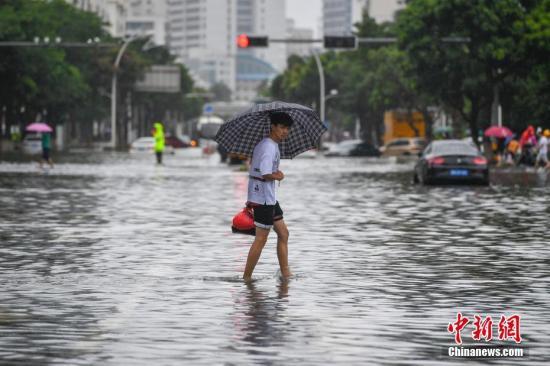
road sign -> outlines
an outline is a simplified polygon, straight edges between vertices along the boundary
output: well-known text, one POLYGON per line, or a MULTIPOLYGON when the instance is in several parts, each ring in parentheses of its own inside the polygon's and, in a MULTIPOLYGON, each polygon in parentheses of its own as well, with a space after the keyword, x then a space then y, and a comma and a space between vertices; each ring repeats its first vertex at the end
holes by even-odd
POLYGON ((214 107, 210 104, 205 104, 203 107, 203 113, 206 114, 210 114, 214 112, 214 107))
POLYGON ((135 91, 148 92, 155 92, 176 93, 180 91, 180 82, 181 78, 180 73, 180 67, 173 65, 153 65, 144 75, 143 79, 136 82, 135 87, 135 91))

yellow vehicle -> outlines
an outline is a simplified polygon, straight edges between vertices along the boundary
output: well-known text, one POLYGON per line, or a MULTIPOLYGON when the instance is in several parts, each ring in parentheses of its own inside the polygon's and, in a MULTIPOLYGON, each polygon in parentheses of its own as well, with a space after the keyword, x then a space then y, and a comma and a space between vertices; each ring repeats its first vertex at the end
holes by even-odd
POLYGON ((394 110, 390 111, 386 111, 384 115, 384 122, 385 130, 383 139, 384 144, 388 144, 390 141, 401 138, 424 138, 426 131, 424 117, 420 112, 407 112, 399 110, 394 110))
POLYGON ((393 156, 405 156, 418 155, 425 148, 426 144, 426 140, 423 138, 398 138, 390 141, 379 149, 383 157, 393 156))

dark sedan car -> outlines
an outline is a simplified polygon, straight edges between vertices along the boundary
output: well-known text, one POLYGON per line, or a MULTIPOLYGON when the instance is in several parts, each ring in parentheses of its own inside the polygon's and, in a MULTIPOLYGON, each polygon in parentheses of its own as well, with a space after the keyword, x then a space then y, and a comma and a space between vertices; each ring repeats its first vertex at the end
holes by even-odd
POLYGON ((440 183, 477 183, 485 185, 489 185, 489 170, 487 160, 473 144, 459 140, 443 140, 441 141, 434 141, 425 148, 415 166, 414 173, 414 181, 425 184, 440 183))
POLYGON ((324 154, 328 157, 343 156, 358 156, 377 157, 381 156, 379 150, 373 146, 361 140, 347 140, 339 143, 333 146, 329 151, 324 154))
POLYGON ((165 137, 165 144, 174 148, 185 148, 189 147, 189 144, 174 136, 169 136, 165 137))

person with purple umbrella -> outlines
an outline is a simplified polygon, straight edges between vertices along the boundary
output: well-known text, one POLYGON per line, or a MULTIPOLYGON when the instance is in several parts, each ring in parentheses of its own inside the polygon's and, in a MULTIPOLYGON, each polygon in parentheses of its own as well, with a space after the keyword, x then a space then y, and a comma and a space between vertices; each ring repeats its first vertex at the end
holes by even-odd
POLYGON ((51 140, 51 132, 53 131, 51 127, 45 123, 40 122, 32 123, 26 127, 26 132, 33 132, 40 133, 41 135, 42 158, 40 162, 40 168, 42 168, 44 163, 45 162, 49 164, 50 168, 53 168, 53 162, 50 156, 51 146, 52 145, 51 140))

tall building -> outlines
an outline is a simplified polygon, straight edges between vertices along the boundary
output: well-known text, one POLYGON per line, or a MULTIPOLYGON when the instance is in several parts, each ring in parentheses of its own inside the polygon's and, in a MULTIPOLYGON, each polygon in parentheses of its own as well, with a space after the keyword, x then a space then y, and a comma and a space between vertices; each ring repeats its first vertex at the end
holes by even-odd
POLYGON ((166 41, 167 13, 166 0, 129 0, 127 3, 128 9, 126 23, 126 35, 142 35, 146 34, 152 36, 152 40, 155 45, 165 45, 166 41))
MULTIPOLYGON (((286 9, 285 2, 280 0, 238 0, 238 14, 241 14, 241 9, 252 8, 252 18, 247 26, 242 18, 239 19, 237 30, 238 34, 245 33, 250 29, 252 34, 269 36, 270 39, 280 39, 285 38, 287 32, 286 21, 286 9), (244 28, 239 27, 244 26, 244 28)), ((273 66, 279 72, 283 71, 286 67, 286 45, 283 43, 271 43, 268 48, 255 48, 253 51, 256 57, 257 57, 273 66)))
POLYGON ((235 60, 236 46, 235 42, 236 30, 236 0, 168 0, 167 5, 168 34, 167 39, 170 50, 182 62, 188 66, 192 75, 199 86, 208 87, 219 82, 226 84, 231 90, 235 91, 235 60))
MULTIPOLYGON (((272 43, 266 48, 237 49, 236 62, 236 87, 234 99, 248 101, 255 99, 258 95, 258 89, 286 68, 287 51, 285 43, 272 43)), ((276 0, 237 0, 237 34, 244 34, 260 36, 267 36, 271 39, 283 39, 287 36, 286 23, 286 9, 284 1, 276 0)))
MULTIPOLYGON (((306 28, 299 28, 295 27, 295 22, 291 19, 287 19, 287 38, 291 39, 308 40, 312 40, 314 37, 314 33, 312 29, 306 28)), ((306 57, 311 55, 312 44, 306 43, 288 43, 287 46, 287 56, 296 55, 302 57, 306 57)))
POLYGON ((69 3, 85 11, 93 12, 102 18, 105 24, 105 28, 113 37, 123 37, 125 34, 125 25, 127 13, 127 0, 65 0, 69 3))
POLYGON ((404 0, 323 0, 323 31, 324 35, 348 35, 353 33, 354 29, 354 24, 361 21, 362 17, 363 11, 367 10, 370 16, 378 23, 393 20, 396 11, 404 7, 404 0))
POLYGON ((102 18, 105 24, 106 30, 113 36, 118 37, 122 37, 130 35, 151 35, 153 40, 156 45, 166 45, 166 0, 66 0, 66 1, 83 10, 93 12, 102 18))
POLYGON ((354 24, 361 20, 363 11, 368 8, 368 0, 323 0, 323 35, 349 35, 353 33, 354 29, 354 24))
POLYGON ((392 21, 394 20, 395 14, 397 11, 405 7, 405 0, 369 0, 369 5, 368 10, 370 17, 374 18, 377 23, 392 21))

